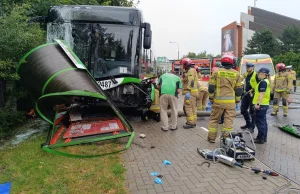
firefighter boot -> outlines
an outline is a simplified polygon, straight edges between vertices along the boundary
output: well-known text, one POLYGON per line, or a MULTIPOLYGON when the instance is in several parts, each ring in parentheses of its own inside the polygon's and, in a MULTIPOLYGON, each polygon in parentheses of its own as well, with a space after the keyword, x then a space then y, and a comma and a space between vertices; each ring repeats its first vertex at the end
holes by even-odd
POLYGON ((215 143, 216 138, 217 136, 217 132, 209 132, 208 135, 207 141, 209 141, 211 143, 215 143))
POLYGON ((288 110, 288 106, 283 106, 284 117, 287 117, 288 110))
POLYGON ((186 122, 184 126, 182 127, 185 129, 195 128, 196 126, 196 124, 191 124, 187 122, 186 122))
POLYGON ((277 115, 278 110, 279 110, 278 100, 279 99, 275 98, 273 100, 273 113, 272 111, 271 116, 273 116, 277 115))

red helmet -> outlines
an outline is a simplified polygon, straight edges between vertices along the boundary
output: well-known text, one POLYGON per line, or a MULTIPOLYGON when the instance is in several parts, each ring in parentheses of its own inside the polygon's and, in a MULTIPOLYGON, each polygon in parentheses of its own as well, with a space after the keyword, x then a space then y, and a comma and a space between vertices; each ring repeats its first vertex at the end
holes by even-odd
POLYGON ((276 65, 276 69, 279 71, 282 71, 286 69, 286 67, 284 63, 280 63, 276 65))
POLYGON ((180 62, 181 65, 185 68, 192 64, 192 60, 188 58, 183 58, 180 62))
POLYGON ((227 66, 229 65, 234 66, 236 62, 236 59, 234 55, 230 54, 224 54, 221 59, 221 62, 222 66, 227 66))

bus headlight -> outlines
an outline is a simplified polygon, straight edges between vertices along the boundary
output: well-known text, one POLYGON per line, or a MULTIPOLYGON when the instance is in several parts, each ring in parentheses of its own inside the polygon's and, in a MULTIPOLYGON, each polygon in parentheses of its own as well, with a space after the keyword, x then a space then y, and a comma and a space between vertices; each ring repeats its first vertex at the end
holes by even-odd
POLYGON ((124 85, 123 90, 123 94, 134 94, 134 87, 131 85, 124 85))

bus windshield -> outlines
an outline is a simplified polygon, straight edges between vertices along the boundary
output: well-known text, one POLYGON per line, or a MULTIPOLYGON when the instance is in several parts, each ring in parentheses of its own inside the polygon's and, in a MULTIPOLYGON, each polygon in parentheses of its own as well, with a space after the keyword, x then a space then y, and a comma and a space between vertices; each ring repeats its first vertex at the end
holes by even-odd
POLYGON ((111 24, 87 23, 66 23, 62 24, 51 24, 48 28, 48 33, 50 33, 51 38, 66 38, 76 54, 87 67, 95 79, 122 74, 128 74, 133 75, 136 67, 134 64, 136 52, 139 28, 135 26, 130 26, 111 24), (65 34, 62 37, 54 31, 59 32, 64 31, 65 34), (73 37, 64 37, 68 34, 73 37), (56 30, 61 28, 61 30, 56 30))
MULTIPOLYGON (((274 71, 273 64, 271 63, 257 63, 259 64, 255 64, 255 71, 258 72, 260 68, 265 68, 269 69, 270 73, 270 76, 274 76, 275 72, 274 71)), ((245 63, 241 65, 241 72, 243 75, 246 71, 246 67, 245 63)))

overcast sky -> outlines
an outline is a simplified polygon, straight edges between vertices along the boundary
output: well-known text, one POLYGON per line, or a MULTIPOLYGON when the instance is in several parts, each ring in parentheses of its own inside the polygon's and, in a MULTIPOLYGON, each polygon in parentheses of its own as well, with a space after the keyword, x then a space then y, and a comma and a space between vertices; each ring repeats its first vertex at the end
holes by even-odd
MULTIPOLYGON (((221 28, 235 21, 240 22, 240 13, 243 12, 247 14, 248 6, 254 6, 254 0, 140 0, 140 4, 136 7, 142 10, 146 21, 151 23, 152 33, 152 47, 156 56, 165 56, 170 59, 177 59, 177 44, 170 44, 169 41, 173 41, 178 43, 180 48, 180 57, 190 51, 191 52, 199 53, 205 50, 208 52, 216 55, 221 53, 221 28)), ((300 0, 259 0, 255 3, 257 7, 263 9, 294 18, 300 19, 299 10, 300 4, 300 0)))

